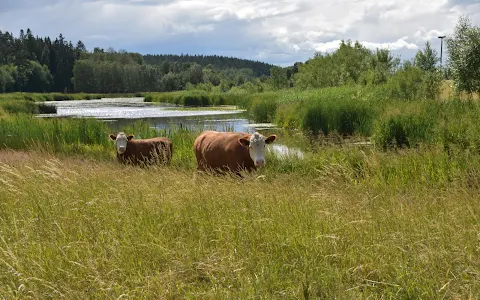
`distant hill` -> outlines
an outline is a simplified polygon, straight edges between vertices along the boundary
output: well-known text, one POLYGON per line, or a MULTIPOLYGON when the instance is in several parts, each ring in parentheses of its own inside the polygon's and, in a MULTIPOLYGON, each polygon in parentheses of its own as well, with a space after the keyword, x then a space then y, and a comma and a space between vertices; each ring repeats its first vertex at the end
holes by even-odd
POLYGON ((155 65, 161 65, 164 61, 171 62, 177 62, 181 63, 190 62, 194 62, 204 67, 211 64, 216 70, 222 70, 231 68, 238 69, 247 68, 253 70, 254 77, 258 77, 263 75, 270 76, 270 68, 274 67, 274 65, 268 64, 263 62, 250 60, 224 56, 212 55, 154 55, 148 54, 143 56, 145 63, 155 65))

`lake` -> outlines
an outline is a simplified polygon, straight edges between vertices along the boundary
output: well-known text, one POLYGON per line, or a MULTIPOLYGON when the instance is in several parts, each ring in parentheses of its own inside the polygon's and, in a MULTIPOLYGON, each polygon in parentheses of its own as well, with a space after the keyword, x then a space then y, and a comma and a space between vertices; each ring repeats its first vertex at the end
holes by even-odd
MULTIPOLYGON (((280 130, 270 123, 259 124, 249 120, 245 110, 240 110, 230 106, 210 108, 185 108, 176 105, 144 102, 143 98, 140 97, 136 98, 109 98, 86 100, 58 101, 43 102, 48 105, 55 105, 57 109, 57 114, 46 114, 38 115, 38 117, 66 117, 77 118, 82 117, 99 119, 107 123, 110 128, 114 131, 122 131, 124 127, 140 120, 148 122, 153 128, 162 129, 177 126, 188 129, 193 130, 240 131, 251 133, 268 129, 275 131, 280 130)), ((303 153, 299 150, 288 147, 279 143, 273 143, 270 148, 275 153, 280 156, 284 156, 294 155, 302 157, 303 153)))
POLYGON ((142 120, 149 122, 154 127, 158 129, 163 129, 173 125, 191 129, 196 129, 200 128, 221 131, 243 131, 251 133, 256 131, 275 127, 273 124, 256 124, 248 119, 245 111, 231 107, 201 108, 185 108, 174 105, 144 102, 142 98, 103 98, 105 99, 87 100, 57 101, 51 101, 45 102, 45 104, 57 106, 57 114, 47 114, 37 115, 40 117, 86 117, 99 119, 107 122, 112 130, 120 130, 126 125, 142 120))

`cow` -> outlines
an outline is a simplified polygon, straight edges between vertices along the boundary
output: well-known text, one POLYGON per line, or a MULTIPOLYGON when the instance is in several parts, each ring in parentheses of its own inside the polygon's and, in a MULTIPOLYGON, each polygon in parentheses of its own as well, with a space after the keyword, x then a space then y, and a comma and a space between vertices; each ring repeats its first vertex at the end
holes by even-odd
POLYGON ((124 132, 120 132, 116 135, 112 134, 109 135, 110 139, 116 141, 116 148, 117 158, 119 162, 127 164, 143 165, 157 163, 170 164, 173 152, 173 144, 168 138, 162 137, 158 137, 147 139, 133 139, 133 135, 127 136, 124 132))
POLYGON ((197 161, 197 171, 205 171, 209 170, 218 173, 223 173, 229 171, 241 176, 240 172, 244 170, 251 172, 258 169, 256 168, 265 166, 265 145, 271 143, 276 139, 276 135, 271 135, 266 138, 261 134, 257 132, 250 134, 242 132, 227 132, 203 131, 196 139, 194 143, 194 150, 197 161))

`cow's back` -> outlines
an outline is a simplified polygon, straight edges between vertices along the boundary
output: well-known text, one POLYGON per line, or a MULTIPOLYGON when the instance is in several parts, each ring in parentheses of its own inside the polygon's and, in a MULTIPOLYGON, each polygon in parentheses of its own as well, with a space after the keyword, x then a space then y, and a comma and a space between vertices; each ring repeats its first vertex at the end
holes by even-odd
POLYGON ((207 169, 211 169, 230 170, 235 172, 245 168, 250 170, 255 168, 252 160, 251 159, 247 148, 242 146, 239 142, 239 138, 249 136, 249 134, 241 132, 225 132, 205 131, 196 138, 194 145, 194 151, 197 159, 198 169, 204 170, 207 169))
POLYGON ((168 138, 162 137, 155 137, 157 138, 143 139, 135 140, 133 139, 127 142, 126 151, 122 154, 117 154, 117 158, 122 162, 141 163, 149 163, 157 161, 160 157, 164 163, 170 163, 172 157, 173 151, 173 144, 168 138))

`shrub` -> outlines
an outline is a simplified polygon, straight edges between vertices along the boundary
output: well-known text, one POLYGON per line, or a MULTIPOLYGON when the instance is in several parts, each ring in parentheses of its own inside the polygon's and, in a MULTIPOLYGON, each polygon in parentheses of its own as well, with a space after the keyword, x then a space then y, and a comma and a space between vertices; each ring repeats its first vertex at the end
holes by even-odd
POLYGON ((400 99, 403 100, 415 100, 434 99, 438 98, 442 81, 441 72, 437 70, 429 71, 423 71, 419 68, 414 66, 406 66, 395 74, 391 78, 387 84, 388 98, 400 99))

